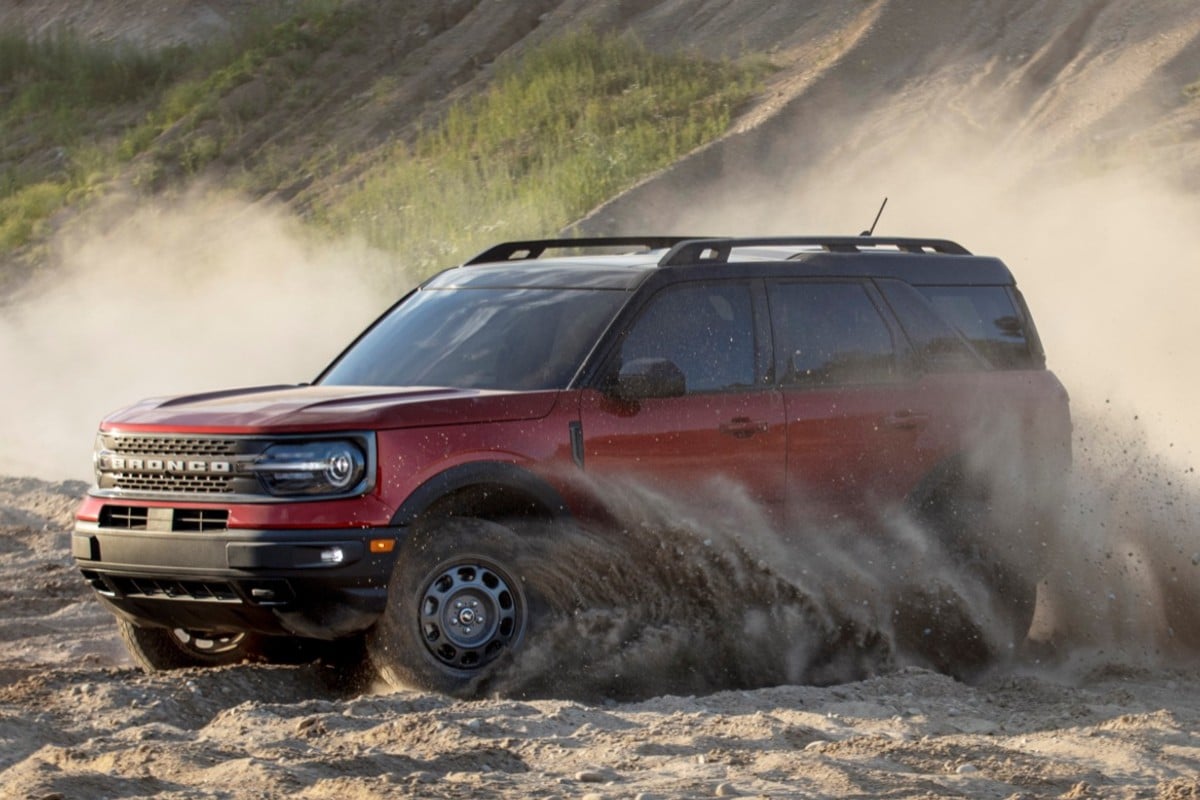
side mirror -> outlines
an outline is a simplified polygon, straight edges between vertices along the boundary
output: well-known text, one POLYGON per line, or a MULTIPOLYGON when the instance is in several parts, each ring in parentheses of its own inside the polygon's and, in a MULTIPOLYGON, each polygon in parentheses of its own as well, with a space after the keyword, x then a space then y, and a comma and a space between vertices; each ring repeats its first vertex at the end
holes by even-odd
POLYGON ((614 387, 614 394, 621 399, 626 400, 678 397, 686 394, 686 379, 682 370, 669 359, 661 358, 639 358, 624 364, 621 368, 614 387))

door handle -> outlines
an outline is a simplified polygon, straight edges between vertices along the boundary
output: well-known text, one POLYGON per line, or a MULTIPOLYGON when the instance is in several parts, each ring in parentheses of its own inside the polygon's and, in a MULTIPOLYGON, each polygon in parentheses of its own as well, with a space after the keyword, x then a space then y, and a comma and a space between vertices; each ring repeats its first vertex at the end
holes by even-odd
POLYGON ((719 431, 723 434, 729 435, 738 438, 748 438, 758 433, 765 433, 770 428, 767 422, 756 422, 747 417, 736 417, 729 421, 719 426, 719 431))
POLYGON ((884 418, 884 423, 887 427, 904 430, 921 429, 925 427, 929 421, 929 417, 927 414, 915 413, 909 410, 898 410, 884 418))

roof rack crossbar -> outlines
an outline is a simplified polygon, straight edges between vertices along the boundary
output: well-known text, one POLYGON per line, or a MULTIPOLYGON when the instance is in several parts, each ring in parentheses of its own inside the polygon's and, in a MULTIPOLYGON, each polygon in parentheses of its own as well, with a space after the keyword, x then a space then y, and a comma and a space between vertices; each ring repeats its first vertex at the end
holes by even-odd
POLYGON ((916 253, 935 253, 953 255, 970 255, 969 251, 951 240, 915 238, 846 236, 842 237, 777 237, 701 239, 682 241, 674 245, 659 261, 659 267, 706 263, 726 263, 735 248, 779 246, 783 247, 798 246, 818 247, 830 252, 860 252, 863 247, 889 246, 905 252, 916 253))
POLYGON ((699 237, 667 236, 621 236, 615 237, 563 238, 504 242, 496 245, 478 254, 465 262, 463 266, 497 262, 539 259, 546 250, 553 249, 604 248, 631 246, 639 246, 650 250, 672 248, 683 242, 697 239, 699 237))

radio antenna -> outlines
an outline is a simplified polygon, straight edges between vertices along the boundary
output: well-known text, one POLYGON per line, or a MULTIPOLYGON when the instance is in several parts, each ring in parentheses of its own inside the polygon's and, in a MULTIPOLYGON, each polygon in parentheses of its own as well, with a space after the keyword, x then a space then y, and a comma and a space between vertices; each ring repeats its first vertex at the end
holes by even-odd
POLYGON ((885 196, 874 220, 869 230, 864 231, 859 235, 867 237, 872 236, 876 226, 880 218, 887 203, 888 198, 885 196))

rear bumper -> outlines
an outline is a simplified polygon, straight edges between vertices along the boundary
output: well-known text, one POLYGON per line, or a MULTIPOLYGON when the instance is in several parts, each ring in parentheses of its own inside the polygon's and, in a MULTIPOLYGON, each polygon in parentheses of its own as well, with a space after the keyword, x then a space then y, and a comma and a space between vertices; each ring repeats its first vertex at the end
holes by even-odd
POLYGON ((217 631, 232 630, 327 639, 349 636, 368 629, 384 610, 394 559, 406 530, 399 528, 288 530, 227 530, 198 533, 111 529, 80 519, 72 535, 72 553, 81 572, 103 602, 116 613, 139 624, 217 631), (372 552, 371 540, 396 539, 392 552, 372 552))

